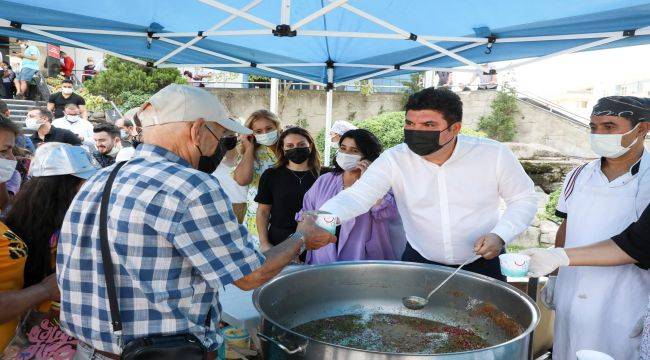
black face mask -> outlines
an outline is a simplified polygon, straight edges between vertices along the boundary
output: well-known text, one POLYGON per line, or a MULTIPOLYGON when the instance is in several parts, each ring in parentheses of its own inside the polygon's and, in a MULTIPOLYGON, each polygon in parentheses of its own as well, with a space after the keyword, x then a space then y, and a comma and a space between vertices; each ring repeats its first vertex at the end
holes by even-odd
POLYGON ((285 150, 285 157, 289 160, 296 164, 301 164, 305 162, 308 158, 310 154, 310 149, 307 147, 304 147, 300 148, 296 148, 285 150))
POLYGON ((404 130, 404 142, 406 143, 410 150, 420 156, 424 156, 429 155, 439 150, 454 139, 453 138, 444 144, 440 144, 439 141, 441 132, 449 129, 451 126, 450 124, 446 129, 439 131, 404 130))
MULTIPOLYGON (((222 148, 221 140, 219 143, 213 154, 209 156, 203 155, 200 147, 196 146, 200 154, 199 163, 197 169, 198 170, 206 173, 211 174, 215 171, 222 159, 226 152, 220 153, 220 148, 222 148)), ((219 139, 212 131, 209 127, 205 126, 208 130, 215 138, 219 139)))
POLYGON ((220 163, 228 151, 232 150, 236 147, 237 143, 237 137, 233 136, 229 136, 221 139, 218 146, 217 151, 214 156, 214 161, 217 167, 220 163))

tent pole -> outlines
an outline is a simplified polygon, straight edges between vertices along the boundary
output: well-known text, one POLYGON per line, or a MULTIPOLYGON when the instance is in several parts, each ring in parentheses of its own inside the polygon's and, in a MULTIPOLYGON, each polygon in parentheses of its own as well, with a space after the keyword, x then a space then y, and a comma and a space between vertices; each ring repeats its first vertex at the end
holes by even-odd
MULTIPOLYGON (((392 66, 391 68, 382 70, 372 73, 368 74, 340 83, 334 84, 337 86, 342 86, 352 84, 357 81, 365 80, 369 78, 386 74, 397 70, 392 66)), ((409 71, 411 66, 446 56, 447 55, 441 54, 437 54, 431 56, 416 60, 411 61, 402 65, 401 68, 409 71)), ((466 45, 462 46, 449 50, 455 52, 460 52, 472 48, 482 45, 478 43, 473 43, 466 45)), ((453 71, 463 71, 467 69, 453 69, 453 71)), ((436 70, 436 68, 427 68, 424 70, 436 70)), ((445 71, 449 69, 441 68, 441 70, 445 71)))
MULTIPOLYGON (((395 32, 402 35, 408 39, 412 34, 404 30, 376 17, 365 12, 348 4, 343 4, 342 7, 351 12, 370 21, 395 32)), ((481 66, 453 52, 433 43, 418 37, 415 41, 421 44, 446 55, 455 59, 465 64, 482 70, 481 66)))
POLYGON ((291 4, 291 0, 281 0, 281 24, 290 24, 291 4))
POLYGON ((326 96, 326 106, 325 127, 324 146, 325 151, 324 158, 325 156, 324 163, 325 166, 330 166, 331 152, 331 146, 329 134, 332 126, 333 100, 334 67, 332 63, 329 63, 327 70, 327 78, 328 84, 326 96))
POLYGON ((329 89, 326 94, 326 104, 325 127, 325 134, 324 139, 325 143, 324 166, 330 166, 331 152, 331 148, 330 137, 329 133, 332 126, 333 99, 333 89, 329 89))
POLYGON ((245 19, 265 27, 274 31, 276 26, 272 23, 258 17, 229 6, 214 0, 198 0, 198 1, 211 6, 217 8, 221 10, 245 19))
MULTIPOLYGON (((154 63, 154 67, 158 65, 189 47, 200 41, 203 37, 199 36, 195 36, 194 38, 176 49, 167 54, 154 63)), ((238 17, 235 15, 232 15, 211 27, 208 31, 215 31, 236 19, 238 17)), ((246 12, 259 4, 263 0, 253 0, 240 10, 246 12)))
POLYGON ((23 25, 21 28, 22 30, 30 32, 46 37, 79 47, 106 53, 119 58, 129 61, 137 63, 141 65, 146 65, 145 61, 132 57, 101 48, 81 42, 71 39, 40 30, 30 25, 23 25))
MULTIPOLYGON (((324 84, 307 78, 271 68, 270 67, 258 64, 257 68, 270 72, 277 74, 282 75, 286 77, 310 83, 321 86, 324 86, 324 84)), ((212 51, 193 46, 190 47, 190 49, 204 53, 236 62, 241 64, 241 67, 248 67, 252 65, 251 63, 234 57, 212 51)), ((161 41, 163 41, 180 46, 182 43, 175 40, 170 39, 166 38, 160 38, 161 41)), ((174 64, 177 67, 182 65, 174 64)))
POLYGON ((298 21, 291 26, 291 30, 296 30, 301 27, 324 15, 338 7, 347 2, 349 0, 338 0, 332 2, 326 6, 315 12, 298 21))
MULTIPOLYGON (((189 46, 188 48, 195 51, 210 55, 242 64, 242 66, 249 66, 250 62, 246 61, 227 55, 213 51, 194 46, 189 46)), ((179 46, 184 44, 179 41, 167 38, 161 37, 159 40, 165 42, 179 46)))
MULTIPOLYGON (((514 68, 533 63, 541 61, 562 55, 569 54, 577 52, 609 43, 620 40, 626 38, 620 32, 619 35, 591 42, 571 48, 567 49, 554 53, 524 61, 520 63, 516 64, 512 64, 504 67, 500 69, 497 69, 497 73, 506 71, 514 68)), ((650 29, 650 27, 646 27, 639 30, 645 30, 650 29)))
POLYGON ((424 83, 424 87, 427 88, 431 87, 433 86, 434 74, 433 70, 427 70, 426 72, 425 70, 424 83))
POLYGON ((270 91, 270 111, 273 113, 278 114, 278 106, 279 84, 279 80, 276 78, 271 78, 270 91))

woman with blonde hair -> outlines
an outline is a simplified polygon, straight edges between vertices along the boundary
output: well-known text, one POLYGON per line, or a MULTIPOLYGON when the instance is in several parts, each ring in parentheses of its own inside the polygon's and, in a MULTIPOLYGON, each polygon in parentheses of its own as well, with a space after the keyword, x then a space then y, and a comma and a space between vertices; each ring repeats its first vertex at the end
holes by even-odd
POLYGON ((249 115, 244 125, 253 131, 253 135, 249 135, 241 136, 240 158, 238 164, 233 173, 233 178, 239 185, 248 187, 247 192, 247 206, 244 218, 244 223, 251 234, 253 234, 257 246, 259 247, 258 233, 256 223, 257 204, 255 200, 261 175, 267 169, 273 167, 277 160, 278 154, 277 141, 281 131, 281 125, 277 116, 272 112, 265 110, 258 110, 249 115))

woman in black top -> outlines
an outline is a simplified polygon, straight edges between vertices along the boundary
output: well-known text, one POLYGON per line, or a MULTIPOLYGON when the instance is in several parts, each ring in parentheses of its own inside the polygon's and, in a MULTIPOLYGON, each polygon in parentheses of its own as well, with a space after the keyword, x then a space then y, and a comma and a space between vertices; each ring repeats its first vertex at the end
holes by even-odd
POLYGON ((256 215, 256 222, 259 235, 261 251, 265 251, 284 240, 296 230, 297 224, 295 217, 297 212, 301 209, 304 195, 311 187, 319 176, 321 166, 319 156, 312 137, 307 130, 299 127, 295 127, 285 130, 278 139, 278 161, 275 167, 267 169, 261 176, 258 189, 258 193, 254 200, 259 204, 256 215))

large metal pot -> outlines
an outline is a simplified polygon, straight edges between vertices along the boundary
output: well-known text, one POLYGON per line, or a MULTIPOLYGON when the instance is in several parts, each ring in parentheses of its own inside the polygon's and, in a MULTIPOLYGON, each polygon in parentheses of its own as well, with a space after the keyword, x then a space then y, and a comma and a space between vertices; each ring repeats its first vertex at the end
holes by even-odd
POLYGON ((428 306, 419 311, 406 310, 401 303, 402 297, 408 295, 423 296, 454 270, 446 267, 403 262, 369 261, 365 262, 344 262, 319 266, 307 266, 278 276, 255 291, 253 297, 254 303, 262 318, 259 337, 263 341, 262 350, 265 359, 352 359, 356 360, 413 359, 421 360, 425 358, 448 359, 526 359, 531 335, 539 320, 539 310, 531 299, 518 289, 490 278, 461 270, 456 276, 432 297, 428 306), (440 321, 456 326, 477 328, 479 334, 496 345, 479 350, 433 355, 384 353, 359 350, 319 341, 295 332, 292 328, 310 321, 338 315, 357 314, 370 312, 406 315, 440 321), (471 307, 480 306, 481 302, 492 303, 522 327, 524 333, 514 338, 509 338, 490 320, 484 317, 471 315, 471 307))

